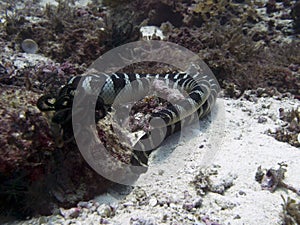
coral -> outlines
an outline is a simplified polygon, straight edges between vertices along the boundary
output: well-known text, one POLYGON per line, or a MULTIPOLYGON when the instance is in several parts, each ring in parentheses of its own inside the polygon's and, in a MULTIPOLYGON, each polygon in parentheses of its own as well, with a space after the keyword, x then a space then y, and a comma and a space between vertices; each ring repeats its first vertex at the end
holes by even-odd
MULTIPOLYGON (((34 105, 38 95, 32 92, 21 89, 6 87, 1 87, 1 93, 2 99, 0 108, 1 114, 0 141, 1 145, 0 150, 0 172, 1 186, 0 190, 1 200, 1 206, 12 207, 23 207, 23 198, 26 194, 31 183, 42 179, 45 173, 44 169, 45 161, 49 159, 49 155, 55 150, 54 145, 47 121, 34 105)), ((23 210, 28 211, 28 208, 23 210)))
POLYGON ((191 183, 194 187, 197 192, 197 194, 201 196, 205 196, 208 192, 212 192, 220 194, 224 194, 225 191, 233 185, 233 182, 236 177, 235 175, 228 174, 228 177, 224 177, 220 179, 216 179, 218 175, 218 170, 217 170, 219 166, 214 165, 213 167, 209 168, 202 168, 191 183))
POLYGON ((219 223, 214 221, 207 216, 206 216, 201 219, 205 225, 222 225, 219 223))
POLYGON ((2 75, 0 78, 0 83, 6 85, 11 85, 21 87, 26 87, 26 89, 38 93, 42 91, 55 92, 61 85, 66 83, 69 78, 76 75, 81 74, 85 67, 83 67, 66 62, 59 64, 59 63, 40 61, 29 62, 25 57, 14 57, 13 59, 3 56, 2 59, 3 63, 2 67, 2 75), (19 63, 25 64, 23 67, 14 65, 19 63))
POLYGON ((24 218, 31 215, 41 214, 45 215, 50 214, 56 207, 71 207, 79 201, 83 199, 89 199, 95 195, 104 192, 110 183, 100 176, 89 167, 81 156, 80 152, 72 149, 76 149, 75 145, 71 143, 65 145, 64 148, 57 148, 53 139, 53 134, 49 126, 47 118, 42 115, 35 105, 39 95, 24 88, 13 86, 2 86, 1 91, 2 99, 0 105, 1 118, 0 137, 0 200, 0 208, 1 214, 8 214, 24 218))
POLYGON ((292 8, 291 13, 292 18, 294 22, 294 28, 295 32, 299 34, 300 32, 300 2, 298 1, 296 1, 296 2, 292 8))
POLYGON ((280 165, 279 169, 278 170, 272 169, 266 170, 268 171, 264 174, 262 171, 261 167, 262 166, 258 167, 255 177, 255 178, 257 182, 261 183, 261 188, 264 190, 269 190, 270 192, 274 192, 277 187, 281 185, 280 184, 284 178, 284 175, 286 171, 285 166, 286 165, 280 165))
POLYGON ((284 204, 282 204, 283 208, 282 217, 284 221, 284 225, 295 225, 300 223, 300 204, 298 201, 297 203, 295 199, 291 199, 289 196, 286 200, 282 195, 282 198, 284 202, 284 204))
POLYGON ((129 163, 132 155, 132 150, 130 145, 130 141, 127 135, 128 133, 124 128, 120 126, 119 122, 115 121, 114 114, 115 113, 109 113, 104 119, 100 120, 97 124, 97 129, 98 135, 101 141, 105 147, 110 152, 112 156, 125 163, 129 163))
MULTIPOLYGON (((37 109, 34 105, 38 95, 32 92, 22 89, 18 89, 6 87, 1 87, 1 94, 2 98, 1 105, 1 140, 1 157, 0 155, 1 167, 0 172, 5 174, 22 162, 22 166, 28 166, 24 163, 24 159, 36 161, 30 158, 35 153, 36 149, 42 149, 46 155, 48 150, 49 151, 53 150, 52 138, 48 126, 47 121, 37 109)), ((42 154, 40 157, 44 157, 42 154)))
MULTIPOLYGON (((284 80, 281 72, 277 70, 285 71, 290 64, 299 65, 299 44, 297 40, 291 43, 287 43, 271 45, 278 34, 283 25, 269 22, 269 30, 261 29, 257 24, 265 22, 256 9, 266 7, 258 3, 222 1, 193 1, 177 2, 166 0, 159 2, 138 0, 140 1, 104 1, 104 5, 108 6, 110 10, 91 4, 86 7, 73 6, 70 1, 59 1, 58 6, 47 6, 45 10, 38 10, 35 14, 41 16, 42 20, 32 22, 20 15, 33 15, 27 10, 23 9, 19 12, 14 12, 14 17, 8 17, 5 27, 7 31, 4 37, 14 43, 18 43, 27 38, 35 40, 40 47, 40 52, 60 62, 67 60, 73 63, 84 63, 89 64, 101 54, 114 47, 139 38, 139 27, 146 24, 159 26, 168 23, 167 40, 180 44, 199 54, 214 72, 223 87, 228 83, 234 83, 239 93, 247 89, 272 86, 279 88, 281 92, 289 91, 296 95, 299 89, 299 84, 293 81, 299 79, 299 72, 295 71, 284 80), (282 62, 287 62, 288 65, 278 65, 282 62), (273 80, 270 84, 269 78, 273 80), (271 78, 275 75, 275 79, 271 78)), ((297 14, 297 8, 295 4, 291 13, 293 19, 297 14)), ((279 11, 286 12, 276 2, 279 11)), ((270 5, 274 1, 269 1, 270 5)), ((15 45, 17 50, 19 45, 15 45)))
POLYGON ((300 147, 300 143, 298 138, 300 131, 300 109, 298 106, 298 108, 285 112, 286 111, 282 108, 279 109, 280 119, 286 122, 284 125, 279 128, 278 128, 273 132, 269 130, 268 133, 279 141, 286 142, 296 147, 300 147))
POLYGON ((276 0, 269 0, 266 4, 266 12, 270 14, 270 13, 277 12, 278 10, 276 6, 276 0))
POLYGON ((290 190, 300 196, 300 190, 292 186, 287 184, 283 181, 285 177, 285 173, 287 172, 287 165, 284 163, 278 163, 279 167, 278 169, 272 169, 274 168, 266 169, 262 170, 261 166, 258 167, 255 176, 255 180, 261 184, 262 191, 263 190, 267 190, 271 192, 272 193, 278 188, 283 188, 289 190, 290 190))
POLYGON ((241 12, 240 10, 242 9, 241 5, 237 4, 234 4, 229 1, 194 1, 197 3, 192 4, 189 8, 190 11, 193 12, 193 16, 198 15, 203 21, 208 22, 206 21, 216 20, 220 21, 221 25, 223 25, 228 22, 232 18, 234 14, 240 14, 241 12))
POLYGON ((284 3, 285 7, 281 6, 278 2, 270 1, 265 5, 258 2, 234 1, 191 1, 177 2, 165 0, 155 5, 153 1, 142 1, 120 4, 126 7, 126 11, 137 11, 132 15, 130 14, 122 15, 121 6, 115 5, 110 5, 113 14, 120 22, 122 18, 131 18, 132 26, 149 25, 161 26, 167 40, 181 45, 197 53, 208 65, 212 70, 223 87, 226 88, 227 84, 233 83, 236 87, 236 92, 235 97, 241 96, 245 90, 251 89, 275 87, 281 92, 290 92, 295 95, 299 95, 299 71, 292 71, 288 68, 291 64, 295 65, 299 65, 299 54, 300 50, 299 41, 285 42, 284 37, 291 34, 288 27, 275 21, 267 20, 258 11, 262 9, 269 11, 272 5, 276 6, 273 10, 282 13, 282 19, 290 19, 288 7, 291 5, 286 0, 284 3), (171 18, 170 16, 162 17, 160 11, 163 7, 165 14, 177 14, 171 18), (183 18, 182 22, 178 23, 176 18, 183 18), (266 23, 266 29, 261 26, 266 23), (166 24, 169 24, 165 30, 166 24))
POLYGON ((252 40, 251 36, 247 36, 243 34, 243 30, 239 28, 231 29, 225 26, 221 26, 214 22, 213 29, 210 25, 195 29, 182 28, 175 33, 169 35, 169 40, 180 44, 195 52, 199 52, 200 57, 205 61, 212 70, 223 88, 227 87, 228 83, 232 83, 236 86, 235 90, 242 94, 244 90, 251 89, 255 89, 261 87, 276 87, 281 93, 290 92, 295 95, 299 95, 300 76, 297 67, 292 71, 290 65, 295 65, 299 65, 299 59, 300 45, 298 41, 293 42, 267 46, 261 41, 256 42, 252 40))
POLYGON ((130 113, 129 124, 130 130, 131 132, 135 132, 139 130, 144 130, 142 131, 148 132, 151 130, 150 121, 151 114, 156 112, 167 107, 168 103, 168 102, 160 98, 153 96, 146 96, 145 98, 135 103, 132 107, 130 113))
MULTIPOLYGON (((41 16, 42 20, 33 22, 26 19, 21 15, 29 16, 33 14, 24 8, 19 12, 15 11, 13 17, 8 17, 5 27, 6 31, 5 38, 13 43, 19 43, 26 38, 34 39, 40 47, 40 52, 58 61, 68 60, 74 63, 90 63, 101 54, 114 47, 139 38, 139 27, 146 24, 160 26, 166 23, 170 24, 167 34, 168 40, 184 46, 200 55, 214 72, 223 87, 228 83, 234 83, 241 94, 244 90, 254 88, 272 86, 279 87, 281 92, 289 91, 296 95, 299 89, 298 83, 292 81, 299 78, 299 72, 295 71, 289 76, 287 81, 282 79, 282 72, 278 73, 278 69, 284 70, 291 64, 299 65, 299 45, 298 41, 287 43, 271 45, 279 33, 285 33, 280 31, 285 26, 268 21, 269 29, 261 29, 257 24, 265 22, 256 9, 269 8, 257 2, 229 1, 192 1, 176 2, 169 0, 164 0, 160 2, 138 0, 140 1, 104 1, 104 5, 109 7, 109 11, 94 3, 84 7, 73 6, 71 1, 59 1, 58 6, 47 6, 45 10, 37 10, 35 14, 41 16), (274 75, 276 76, 271 83, 267 81, 274 75), (277 65, 287 61, 287 65, 277 65)), ((292 5, 291 17, 297 20, 297 3, 293 5, 285 1, 284 5, 292 5)), ((279 7, 277 2, 269 1, 267 5, 275 4, 277 9, 284 14, 285 7, 279 7)), ((17 50, 19 45, 15 45, 17 50)))
POLYGON ((108 7, 115 8, 121 6, 126 6, 126 4, 130 3, 130 0, 103 0, 103 4, 106 6, 110 6, 108 7))
POLYGON ((95 7, 85 8, 72 5, 70 1, 58 1, 58 6, 48 5, 43 9, 33 5, 37 10, 30 12, 25 7, 14 11, 12 16, 7 16, 5 25, 3 25, 6 32, 3 37, 9 42, 12 42, 17 51, 21 49, 19 47, 24 39, 32 39, 38 44, 40 53, 52 58, 58 62, 62 62, 67 61, 80 64, 84 63, 89 64, 107 50, 105 45, 109 37, 110 32, 107 27, 104 20, 106 16, 105 13, 99 13, 95 7), (31 17, 39 17, 39 20, 32 20, 31 17))

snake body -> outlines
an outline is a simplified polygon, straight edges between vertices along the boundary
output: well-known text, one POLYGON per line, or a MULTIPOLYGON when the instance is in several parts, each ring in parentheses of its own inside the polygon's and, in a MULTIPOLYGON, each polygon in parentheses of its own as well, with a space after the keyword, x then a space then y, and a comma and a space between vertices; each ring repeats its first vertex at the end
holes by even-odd
POLYGON ((51 100, 54 96, 45 95, 40 98, 37 105, 41 111, 55 111, 52 121, 59 124, 63 127, 67 124, 70 125, 67 121, 71 119, 72 106, 75 90, 86 95, 98 95, 97 102, 94 109, 102 111, 103 117, 110 107, 117 102, 121 102, 133 101, 132 97, 139 98, 143 97, 150 91, 151 83, 155 80, 160 79, 173 89, 179 89, 186 93, 186 97, 163 109, 151 114, 150 123, 153 127, 152 131, 144 135, 136 144, 133 149, 131 164, 146 166, 150 152, 158 146, 154 143, 163 140, 168 136, 177 131, 184 125, 190 124, 196 118, 201 118, 208 114, 213 108, 218 93, 220 88, 215 78, 198 72, 188 72, 184 72, 161 74, 140 74, 114 73, 110 74, 100 73, 93 73, 82 76, 78 76, 71 78, 67 84, 61 88, 57 96, 54 97, 54 104, 51 100))

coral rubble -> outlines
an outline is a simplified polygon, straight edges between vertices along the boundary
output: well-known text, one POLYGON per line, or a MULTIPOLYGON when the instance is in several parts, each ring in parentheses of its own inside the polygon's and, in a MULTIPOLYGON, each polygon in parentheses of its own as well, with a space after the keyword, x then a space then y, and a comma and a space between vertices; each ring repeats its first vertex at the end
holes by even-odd
POLYGON ((274 137, 278 140, 284 142, 286 142, 296 147, 300 147, 299 137, 300 131, 300 109, 299 107, 289 111, 285 112, 283 108, 279 108, 280 119, 286 123, 281 126, 274 131, 269 130, 269 134, 274 137))

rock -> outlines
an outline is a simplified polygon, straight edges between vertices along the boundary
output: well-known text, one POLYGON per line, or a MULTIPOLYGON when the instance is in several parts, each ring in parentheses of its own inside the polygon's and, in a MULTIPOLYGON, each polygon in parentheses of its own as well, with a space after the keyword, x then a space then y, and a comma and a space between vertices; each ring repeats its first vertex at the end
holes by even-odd
POLYGON ((161 40, 165 39, 165 35, 164 37, 163 32, 159 27, 153 26, 142 26, 140 29, 140 31, 144 40, 149 40, 153 39, 158 38, 161 40))
POLYGON ((240 194, 238 195, 247 195, 245 194, 247 193, 242 190, 241 189, 238 193, 240 194))
POLYGON ((123 206, 127 207, 130 206, 134 206, 135 205, 132 201, 128 201, 128 202, 123 203, 123 206))
POLYGON ((146 218, 148 219, 133 217, 130 220, 130 224, 133 225, 157 225, 157 224, 154 218, 146 218))
POLYGON ((100 219, 100 224, 110 224, 109 221, 103 218, 100 219))
POLYGON ((237 214, 233 219, 241 219, 241 216, 237 214))
POLYGON ((202 198, 198 198, 194 200, 192 205, 193 205, 194 208, 198 208, 201 207, 203 201, 202 198))
POLYGON ((137 200, 140 199, 141 199, 147 196, 145 191, 142 189, 139 188, 134 191, 134 192, 136 196, 137 200))
POLYGON ((112 211, 111 207, 105 204, 101 204, 103 205, 100 205, 97 209, 98 214, 102 217, 105 217, 106 218, 111 216, 112 215, 112 211))
POLYGON ((24 52, 31 54, 35 54, 38 50, 38 46, 36 42, 34 40, 30 39, 26 39, 22 42, 21 46, 24 52))
POLYGON ((190 211, 197 210, 195 209, 201 207, 203 201, 202 198, 197 198, 192 202, 185 202, 183 205, 183 209, 188 210, 186 211, 190 211))
POLYGON ((164 173, 164 170, 160 169, 162 170, 159 170, 158 174, 161 175, 165 174, 164 173))
POLYGON ((47 224, 58 224, 65 219, 60 215, 54 215, 56 216, 52 216, 48 218, 47 224))
POLYGON ((267 118, 266 118, 262 116, 261 115, 258 119, 258 123, 263 123, 267 122, 267 118))
POLYGON ((89 212, 95 212, 96 211, 98 207, 94 205, 90 208, 89 207, 89 212))
POLYGON ((296 2, 292 8, 291 13, 291 15, 293 19, 294 25, 294 29, 296 33, 300 33, 300 15, 299 17, 300 13, 300 2, 296 2))
POLYGON ((194 208, 193 204, 189 202, 188 203, 184 203, 183 205, 183 209, 187 210, 188 211, 192 211, 194 208))
POLYGON ((169 205, 169 207, 173 209, 177 209, 179 207, 177 205, 171 202, 169 205))
POLYGON ((66 201, 64 193, 60 190, 53 189, 52 192, 53 195, 58 202, 62 203, 66 201))
POLYGON ((155 197, 151 197, 153 198, 150 198, 149 203, 149 205, 153 207, 157 205, 158 202, 156 198, 155 197))
POLYGON ((48 223, 47 222, 47 221, 46 217, 43 216, 38 219, 38 224, 40 225, 48 223))
POLYGON ((79 208, 75 207, 77 208, 66 209, 60 208, 60 212, 62 216, 66 219, 71 218, 77 218, 79 215, 81 211, 80 208, 79 208))
POLYGON ((218 198, 220 199, 215 199, 215 203, 222 209, 220 210, 232 209, 237 206, 237 204, 225 198, 218 198))
POLYGON ((84 202, 82 201, 78 203, 77 206, 77 207, 89 209, 93 206, 93 202, 84 202))

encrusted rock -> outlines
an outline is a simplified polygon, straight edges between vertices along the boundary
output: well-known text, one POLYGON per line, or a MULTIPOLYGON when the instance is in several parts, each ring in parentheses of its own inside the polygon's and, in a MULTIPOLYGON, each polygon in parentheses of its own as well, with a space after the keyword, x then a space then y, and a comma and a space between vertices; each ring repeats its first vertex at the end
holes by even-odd
POLYGON ((70 218, 77 218, 79 215, 81 211, 80 208, 76 208, 66 209, 60 208, 60 212, 63 217, 67 219, 70 218))
POLYGON ((97 209, 98 214, 101 216, 106 218, 111 216, 112 215, 112 211, 111 207, 105 204, 101 204, 103 205, 100 205, 97 209))
POLYGON ((21 46, 23 50, 27 53, 34 54, 38 51, 38 46, 36 42, 34 40, 30 39, 26 39, 22 42, 21 46))
POLYGON ((204 196, 208 191, 220 194, 224 194, 225 190, 229 188, 233 185, 233 181, 238 177, 236 175, 230 174, 224 177, 218 177, 218 171, 214 168, 204 168, 206 169, 201 169, 198 175, 197 175, 192 183, 193 183, 197 192, 200 196, 204 196))
POLYGON ((157 224, 154 218, 150 218, 144 219, 145 218, 132 217, 130 220, 130 225, 157 225, 157 224))
POLYGON ((153 207, 157 205, 158 202, 156 198, 154 197, 153 197, 149 199, 149 205, 153 207))

